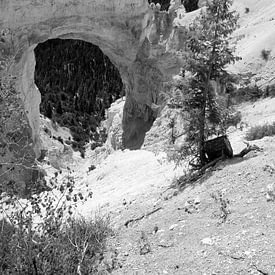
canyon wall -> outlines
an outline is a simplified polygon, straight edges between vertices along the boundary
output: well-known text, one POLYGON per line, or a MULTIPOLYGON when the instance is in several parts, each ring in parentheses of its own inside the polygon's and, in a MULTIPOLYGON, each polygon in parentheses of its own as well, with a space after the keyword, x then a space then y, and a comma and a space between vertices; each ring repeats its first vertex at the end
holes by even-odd
POLYGON ((149 4, 146 0, 23 0, 0 0, 0 29, 2 33, 1 48, 9 47, 14 50, 15 62, 12 70, 17 79, 16 89, 21 99, 29 127, 32 141, 32 149, 38 158, 40 154, 39 131, 39 105, 42 97, 34 83, 35 60, 34 49, 37 44, 53 38, 68 39, 77 39, 96 44, 118 69, 126 88, 126 99, 123 116, 123 139, 125 148, 134 149, 140 148, 143 142, 145 134, 150 128, 158 112, 152 107, 157 105, 163 81, 167 80, 180 66, 177 57, 166 51, 166 43, 172 30, 173 20, 176 14, 172 8, 169 12, 161 12, 159 5, 149 4))
MULTIPOLYGON (((125 148, 135 149, 141 147, 144 134, 150 128, 155 116, 151 106, 157 103, 159 91, 163 80, 169 75, 168 71, 172 68, 167 68, 166 62, 161 62, 162 56, 167 60, 167 56, 164 52, 164 48, 151 46, 150 40, 156 7, 148 5, 147 0, 118 0, 114 1, 108 0, 81 1, 77 0, 68 1, 62 0, 53 0, 49 1, 39 0, 5 0, 0 2, 0 28, 9 31, 16 53, 16 73, 18 77, 17 89, 21 94, 28 121, 32 131, 35 152, 39 156, 39 111, 40 95, 34 83, 35 58, 33 50, 38 43, 54 38, 73 39, 80 39, 97 45, 119 70, 123 81, 127 89, 125 109, 123 121, 125 148)), ((157 29, 152 31, 158 34, 154 37, 155 46, 160 33, 157 29)))

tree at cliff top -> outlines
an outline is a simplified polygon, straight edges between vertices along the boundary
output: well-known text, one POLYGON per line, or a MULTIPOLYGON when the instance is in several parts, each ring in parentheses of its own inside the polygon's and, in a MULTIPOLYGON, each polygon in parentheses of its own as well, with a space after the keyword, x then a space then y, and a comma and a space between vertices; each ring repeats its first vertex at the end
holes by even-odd
POLYGON ((240 58, 234 56, 234 48, 229 45, 230 36, 237 27, 238 16, 235 11, 229 10, 232 4, 232 0, 213 0, 212 3, 207 3, 205 12, 202 11, 200 15, 190 26, 191 37, 188 42, 189 55, 186 62, 186 69, 192 73, 192 77, 179 87, 182 92, 183 97, 182 104, 189 117, 187 125, 187 140, 191 147, 195 148, 196 164, 200 167, 207 163, 207 159, 204 146, 207 138, 215 134, 224 134, 224 129, 222 129, 223 112, 221 107, 217 103, 216 96, 211 85, 211 80, 221 79, 219 81, 224 81, 229 78, 226 69, 227 65, 234 62, 240 58))

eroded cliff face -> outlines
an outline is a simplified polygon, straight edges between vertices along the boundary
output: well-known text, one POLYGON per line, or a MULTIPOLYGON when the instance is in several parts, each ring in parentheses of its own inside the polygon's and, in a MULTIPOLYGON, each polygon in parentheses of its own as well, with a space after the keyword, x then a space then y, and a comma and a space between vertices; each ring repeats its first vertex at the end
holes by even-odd
POLYGON ((167 51, 166 45, 172 31, 172 24, 176 14, 172 6, 168 12, 161 12, 159 5, 153 4, 149 5, 147 0, 70 0, 1 0, 0 5, 0 30, 5 30, 4 40, 2 44, 4 48, 12 45, 15 55, 15 63, 13 70, 17 78, 16 89, 21 98, 32 141, 32 149, 39 158, 41 148, 39 140, 39 105, 41 101, 41 95, 34 82, 35 60, 34 49, 38 44, 48 40, 57 38, 64 39, 78 39, 97 45, 118 69, 126 89, 126 100, 123 115, 123 136, 124 148, 136 149, 141 147, 145 134, 150 128, 157 114, 157 110, 153 108, 158 104, 159 96, 163 82, 168 80, 173 73, 179 69, 180 65, 177 57, 167 51))

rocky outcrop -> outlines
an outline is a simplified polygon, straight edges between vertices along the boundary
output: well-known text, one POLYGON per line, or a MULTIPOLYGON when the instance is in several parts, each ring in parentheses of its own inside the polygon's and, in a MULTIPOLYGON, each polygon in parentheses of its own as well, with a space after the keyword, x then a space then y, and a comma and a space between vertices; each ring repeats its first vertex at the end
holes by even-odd
POLYGON ((123 112, 122 125, 123 130, 122 139, 124 148, 137 149, 141 147, 145 134, 150 128, 157 115, 157 111, 154 107, 158 104, 162 83, 170 78, 171 74, 178 70, 180 65, 176 56, 168 52, 166 46, 173 28, 172 27, 173 20, 176 16, 175 9, 177 1, 170 8, 168 12, 162 12, 160 5, 148 4, 147 0, 85 0, 81 1, 75 0, 70 1, 64 0, 1 0, 0 5, 0 31, 4 30, 1 37, 1 50, 2 59, 12 49, 15 56, 15 63, 12 69, 17 79, 16 90, 22 100, 18 100, 24 109, 25 121, 28 126, 28 133, 32 141, 28 150, 35 154, 38 159, 41 149, 39 134, 40 129, 39 106, 41 99, 41 95, 34 82, 35 60, 34 50, 37 45, 50 39, 78 39, 97 45, 118 69, 126 90, 126 99, 123 112))
POLYGON ((117 150, 122 149, 124 148, 123 141, 123 132, 122 125, 123 111, 125 103, 125 97, 122 98, 114 102, 111 106, 107 111, 107 119, 103 122, 103 126, 107 129, 107 136, 106 147, 111 150, 117 150))

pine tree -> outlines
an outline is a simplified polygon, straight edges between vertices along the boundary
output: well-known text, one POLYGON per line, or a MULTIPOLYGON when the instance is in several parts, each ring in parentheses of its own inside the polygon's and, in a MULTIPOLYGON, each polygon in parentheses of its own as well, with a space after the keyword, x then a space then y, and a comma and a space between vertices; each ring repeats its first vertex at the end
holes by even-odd
POLYGON ((218 105, 210 83, 213 80, 219 79, 221 81, 228 78, 228 74, 226 70, 227 65, 240 59, 234 55, 234 47, 229 46, 229 39, 231 34, 237 27, 238 16, 235 11, 229 10, 232 4, 232 0, 213 0, 211 4, 209 0, 206 7, 206 11, 201 13, 200 17, 190 26, 191 37, 188 42, 188 47, 190 50, 190 54, 187 60, 187 70, 193 73, 194 76, 185 89, 185 107, 189 112, 190 118, 192 121, 189 125, 189 139, 196 146, 198 155, 198 161, 200 166, 204 165, 207 161, 205 153, 204 146, 207 137, 215 132, 215 128, 221 123, 221 110, 218 105))
POLYGON ((47 106, 46 104, 45 116, 51 119, 52 119, 53 115, 52 108, 52 106, 50 102, 48 102, 47 106))
POLYGON ((63 113, 62 105, 61 101, 59 101, 57 107, 56 112, 58 113, 56 114, 62 115, 63 113))

